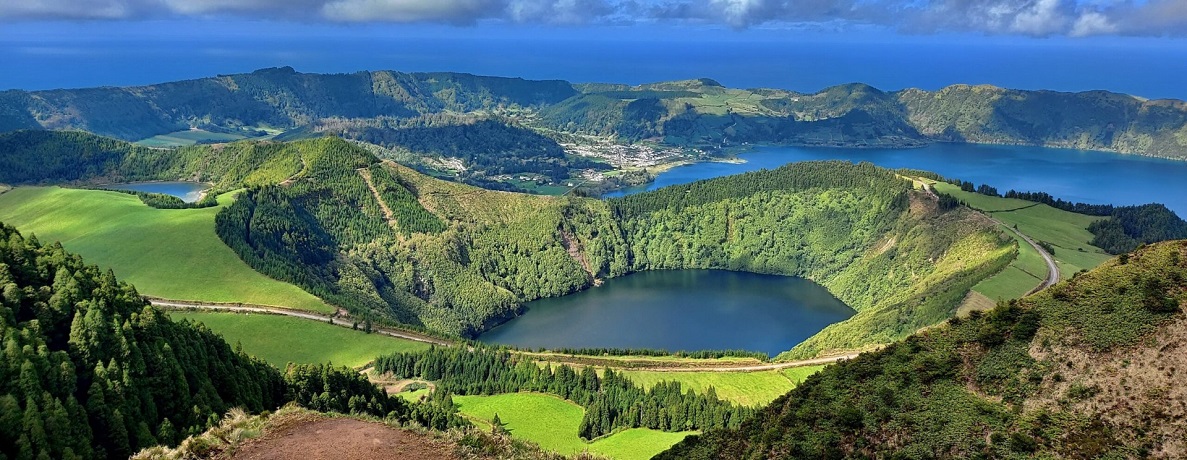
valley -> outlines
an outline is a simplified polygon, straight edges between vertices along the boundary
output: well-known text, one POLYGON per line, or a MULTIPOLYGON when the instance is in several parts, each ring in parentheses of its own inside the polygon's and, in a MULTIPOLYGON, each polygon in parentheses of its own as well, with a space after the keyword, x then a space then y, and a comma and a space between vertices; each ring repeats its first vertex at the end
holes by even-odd
POLYGON ((1123 172, 1089 196, 998 191, 992 178, 1014 169, 1020 182, 1044 173, 1024 170, 1040 158, 1080 158, 1066 178, 1106 163, 1164 168, 1164 180, 1180 163, 1104 153, 1052 151, 1037 146, 1081 147, 1174 157, 1176 139, 1150 132, 1140 115, 1103 136, 1098 125, 1014 124, 1034 103, 1137 105, 1175 123, 1178 107, 1115 96, 959 88, 885 93, 863 85, 846 85, 811 94, 725 88, 709 79, 628 86, 383 71, 335 76, 326 93, 308 92, 328 76, 299 74, 288 68, 138 89, 123 94, 128 120, 96 116, 87 100, 66 92, 6 93, 1 114, 20 119, 23 101, 36 100, 29 129, 82 127, 137 143, 87 133, 35 129, 0 134, 0 329, 23 387, 0 382, 0 403, 34 414, 22 421, 21 449, 63 454, 86 445, 33 440, 25 426, 101 417, 102 449, 125 453, 206 433, 224 444, 220 424, 258 424, 268 419, 230 412, 238 404, 257 414, 285 403, 428 430, 448 445, 623 458, 882 455, 885 451, 991 453, 1086 451, 1078 436, 1103 438, 1112 447, 1175 454, 1173 407, 1164 418, 1110 420, 1143 435, 1102 432, 1084 417, 1134 394, 1101 376, 1117 369, 1063 365, 1086 355, 1119 353, 1154 341, 1173 347, 1174 335, 1150 339, 1182 311, 1182 248, 1187 225, 1169 206, 1121 202, 1109 206, 1112 190, 1133 188, 1123 172), (221 94, 204 123, 159 109, 190 92, 221 94), (192 408, 164 403, 170 388, 149 375, 201 385, 192 408), (132 194, 95 189, 143 181, 179 181, 182 185, 132 194), (1075 440, 1025 430, 1042 417, 1053 417, 1075 440), (954 114, 946 98, 994 95, 992 102, 963 102, 954 114), (656 179, 652 185, 590 198, 592 192, 656 179), (226 366, 185 354, 200 342, 226 366), (259 119, 220 119, 239 103, 259 119), (50 362, 86 365, 52 377, 50 362), (999 153, 994 168, 978 167, 980 152, 999 153), (770 143, 864 147, 862 149, 812 149, 770 143), (210 186, 201 200, 179 200, 194 188, 210 186), (904 426, 893 443, 877 427, 904 426), (370 107, 338 102, 369 93, 370 107), (818 435, 803 434, 805 419, 819 420, 818 435), (1021 143, 1025 148, 937 142, 1021 143), (554 196, 517 193, 522 188, 556 193, 554 196))

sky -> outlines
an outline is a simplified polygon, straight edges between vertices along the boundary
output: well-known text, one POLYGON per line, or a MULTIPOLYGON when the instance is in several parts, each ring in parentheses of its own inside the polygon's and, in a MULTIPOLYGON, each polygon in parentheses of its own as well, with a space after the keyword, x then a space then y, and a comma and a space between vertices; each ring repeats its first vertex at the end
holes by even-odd
POLYGON ((1068 90, 1108 89, 1149 97, 1187 98, 1187 89, 1177 89, 1187 67, 1187 0, 21 0, 0 2, 0 58, 8 71, 0 73, 0 88, 41 89, 103 85, 133 85, 288 65, 313 73, 387 69, 459 71, 540 78, 637 83, 681 77, 715 77, 732 86, 778 86, 805 91, 857 80, 888 88, 935 87, 955 83, 988 83, 1021 88, 1068 90))

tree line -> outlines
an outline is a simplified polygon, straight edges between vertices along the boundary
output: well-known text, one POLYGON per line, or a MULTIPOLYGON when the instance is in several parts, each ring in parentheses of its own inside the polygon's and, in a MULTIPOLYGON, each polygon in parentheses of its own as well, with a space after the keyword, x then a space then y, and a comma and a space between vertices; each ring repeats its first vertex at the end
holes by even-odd
POLYGON ((58 243, 44 247, 35 237, 25 238, 13 228, 0 224, 0 344, 4 358, 0 360, 0 456, 7 458, 126 458, 143 447, 174 444, 215 424, 224 412, 235 406, 256 413, 272 410, 291 400, 316 410, 366 414, 435 427, 455 426, 462 423, 451 407, 411 405, 380 391, 351 369, 331 366, 291 366, 284 373, 231 347, 222 338, 200 325, 172 322, 167 315, 148 304, 130 285, 66 252, 58 243))
POLYGON ((754 411, 719 399, 712 388, 700 395, 684 390, 678 382, 662 382, 646 391, 611 369, 604 369, 600 377, 593 367, 585 367, 578 371, 566 365, 540 366, 534 361, 517 357, 508 352, 481 348, 471 350, 455 348, 433 348, 423 352, 393 354, 376 358, 375 372, 389 373, 398 378, 418 378, 437 382, 437 392, 464 395, 488 395, 526 391, 553 394, 576 403, 586 409, 578 432, 583 439, 593 439, 618 429, 642 427, 667 431, 700 430, 735 427, 754 411))

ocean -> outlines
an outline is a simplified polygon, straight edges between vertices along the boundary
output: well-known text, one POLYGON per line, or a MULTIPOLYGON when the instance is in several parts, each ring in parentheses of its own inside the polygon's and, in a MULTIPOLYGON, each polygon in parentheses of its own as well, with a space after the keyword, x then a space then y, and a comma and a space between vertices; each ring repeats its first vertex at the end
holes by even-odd
POLYGON ((138 85, 250 71, 264 67, 291 66, 302 72, 347 73, 363 70, 450 71, 534 79, 560 79, 576 82, 638 83, 707 77, 731 87, 770 87, 812 92, 837 84, 863 82, 887 91, 913 87, 932 90, 956 83, 989 84, 1010 88, 1073 91, 1102 89, 1150 98, 1187 99, 1187 88, 1179 77, 1187 74, 1187 41, 1170 39, 1162 41, 1120 39, 1116 41, 1038 40, 954 40, 913 38, 895 41, 796 38, 782 39, 769 33, 751 41, 750 35, 719 33, 704 37, 650 39, 642 35, 602 39, 589 32, 570 37, 553 32, 543 38, 531 36, 482 36, 462 33, 444 36, 388 36, 373 34, 308 38, 299 34, 273 34, 263 37, 192 36, 160 39, 120 37, 98 40, 73 40, 61 33, 45 40, 0 33, 0 60, 7 68, 0 75, 0 89, 41 89, 138 85))

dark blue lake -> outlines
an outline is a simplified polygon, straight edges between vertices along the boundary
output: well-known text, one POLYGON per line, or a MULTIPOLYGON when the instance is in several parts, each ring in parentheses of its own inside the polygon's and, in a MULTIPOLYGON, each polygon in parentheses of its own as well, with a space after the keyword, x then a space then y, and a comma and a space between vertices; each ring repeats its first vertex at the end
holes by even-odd
POLYGON ((479 341, 535 348, 595 347, 650 348, 671 350, 742 349, 766 352, 772 355, 788 350, 828 325, 849 318, 855 312, 819 285, 801 278, 715 270, 675 270, 642 272, 608 280, 601 286, 563 297, 543 299, 527 303, 527 313, 497 327, 479 337, 479 341))
POLYGON ((210 187, 206 184, 190 182, 175 181, 173 182, 147 182, 120 184, 105 186, 106 189, 123 190, 127 190, 170 195, 180 198, 184 201, 192 203, 198 201, 201 197, 203 192, 210 187))
POLYGON ((923 148, 911 149, 857 149, 790 147, 759 147, 738 156, 746 163, 700 163, 674 168, 659 175, 654 183, 606 195, 616 196, 704 179, 763 169, 772 169, 791 162, 837 159, 858 162, 865 161, 889 168, 911 168, 932 171, 947 177, 988 184, 1004 192, 1010 189, 1021 191, 1042 191, 1064 200, 1097 204, 1129 205, 1156 202, 1164 204, 1181 216, 1187 216, 1187 162, 1093 151, 1033 147, 962 144, 934 144, 923 148))

